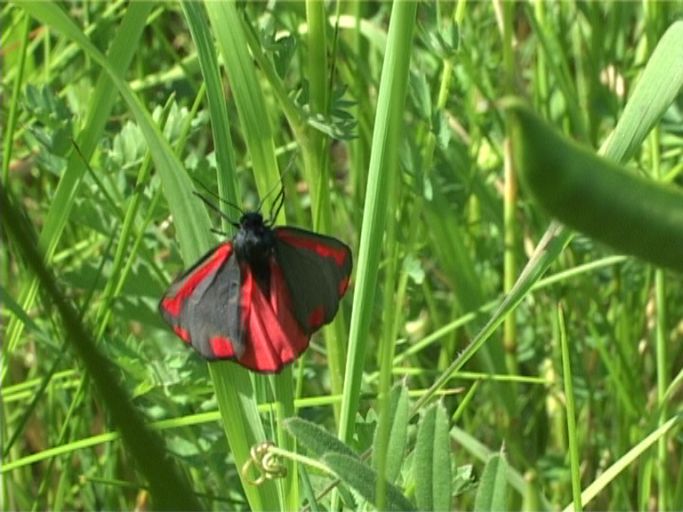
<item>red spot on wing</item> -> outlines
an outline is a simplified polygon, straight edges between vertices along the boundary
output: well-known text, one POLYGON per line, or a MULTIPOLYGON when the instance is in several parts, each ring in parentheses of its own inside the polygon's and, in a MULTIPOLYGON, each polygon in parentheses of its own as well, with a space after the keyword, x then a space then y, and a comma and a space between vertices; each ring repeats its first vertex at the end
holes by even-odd
POLYGON ((344 295, 347 290, 349 282, 349 277, 348 275, 342 279, 339 283, 338 291, 340 298, 344 295))
POLYGON ((309 336, 304 333, 295 318, 289 292, 280 268, 273 260, 271 264, 271 278, 269 295, 264 294, 254 279, 250 270, 243 273, 242 300, 249 299, 249 308, 243 308, 243 319, 245 327, 245 352, 238 361, 242 365, 252 370, 271 373, 280 371, 283 366, 295 360, 308 346, 309 336))
POLYGON ((308 320, 308 324, 310 328, 315 329, 319 327, 323 324, 325 316, 323 306, 319 306, 313 310, 309 316, 308 320))
MULTIPOLYGON (((180 281, 175 295, 164 297, 161 304, 165 311, 170 315, 174 317, 179 316, 183 304, 192 293, 200 282, 213 273, 230 257, 232 250, 232 243, 224 243, 217 247, 213 253, 203 262, 180 281)), ((171 289, 176 288, 173 284, 171 289)))
POLYGON ((332 258, 339 267, 343 266, 346 260, 348 252, 345 248, 335 247, 326 243, 325 239, 317 236, 311 233, 306 236, 302 236, 291 230, 283 229, 278 229, 276 232, 279 239, 295 247, 308 249, 323 257, 332 258))
POLYGON ((184 342, 189 343, 190 343, 190 337, 189 332, 185 329, 177 325, 176 324, 173 328, 173 329, 177 336, 181 338, 184 342))
POLYGON ((235 354, 232 341, 228 337, 219 337, 210 338, 211 348, 215 357, 220 358, 229 358, 234 357, 235 354))

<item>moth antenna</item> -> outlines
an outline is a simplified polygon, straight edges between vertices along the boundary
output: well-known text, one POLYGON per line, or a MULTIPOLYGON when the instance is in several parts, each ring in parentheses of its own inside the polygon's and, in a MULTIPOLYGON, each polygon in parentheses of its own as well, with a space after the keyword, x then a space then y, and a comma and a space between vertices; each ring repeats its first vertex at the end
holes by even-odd
MULTIPOLYGON (((276 190, 277 186, 278 185, 275 185, 265 194, 258 204, 255 211, 259 212, 261 211, 264 201, 276 190)), ((281 176, 280 182, 280 186, 282 186, 282 178, 281 176)))
MULTIPOLYGON (((271 205, 271 208, 269 214, 269 225, 273 224, 283 205, 284 201, 284 182, 283 182, 285 175, 291 171, 295 158, 295 154, 293 154, 288 163, 285 169, 281 174, 280 179, 280 190, 278 194, 271 205), (277 209, 275 206, 277 203, 277 209), (273 215, 274 209, 275 213, 273 215)), ((266 198, 270 196, 276 188, 274 185, 261 200, 256 211, 260 211, 266 198)))
POLYGON ((221 230, 215 228, 211 228, 210 231, 215 234, 225 237, 229 237, 231 236, 227 233, 221 230))
POLYGON ((207 193, 211 196, 216 199, 220 202, 237 210, 241 214, 239 215, 244 215, 245 212, 238 206, 222 198, 217 194, 210 190, 204 183, 197 179, 198 178, 192 177, 193 181, 197 184, 207 193))
POLYGON ((281 183, 281 187, 279 192, 275 199, 271 205, 268 224, 273 225, 278 215, 284 204, 285 194, 285 190, 284 185, 285 184, 281 183))
POLYGON ((193 194, 203 201, 208 207, 216 212, 224 219, 234 227, 239 229, 240 223, 236 222, 231 219, 213 203, 208 199, 199 193, 193 190, 193 194))

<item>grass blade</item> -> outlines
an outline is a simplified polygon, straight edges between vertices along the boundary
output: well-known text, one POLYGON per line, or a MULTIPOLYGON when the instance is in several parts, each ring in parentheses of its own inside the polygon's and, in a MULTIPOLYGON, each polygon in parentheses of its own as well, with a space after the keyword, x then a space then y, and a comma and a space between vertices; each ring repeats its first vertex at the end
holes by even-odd
MULTIPOLYGON (((72 152, 64 174, 57 187, 54 197, 51 202, 39 240, 47 262, 51 260, 72 208, 74 199, 86 169, 85 162, 76 152, 72 152)), ((76 138, 77 143, 86 159, 91 156, 101 135, 117 96, 116 89, 111 86, 112 82, 105 72, 99 78, 93 94, 84 127, 76 138)), ((107 58, 115 72, 123 74, 128 67, 135 52, 135 43, 142 34, 146 19, 153 5, 146 2, 133 3, 126 12, 116 37, 112 43, 107 58)), ((12 352, 23 332, 23 324, 12 316, 7 332, 6 342, 3 346, 3 356, 12 352)), ((41 14, 50 20, 57 6, 46 4, 21 2, 20 5, 26 8, 28 14, 39 19, 41 14)), ((22 306, 26 311, 33 306, 37 292, 38 281, 33 279, 28 281, 20 293, 22 306)), ((5 377, 5 367, 2 367, 2 381, 5 377)), ((57 16, 64 14, 57 10, 57 16)))
POLYGON ((16 203, 7 193, 4 186, 0 185, 0 212, 6 228, 21 251, 25 261, 39 280, 42 290, 47 294, 62 318, 69 342, 83 363, 115 425, 120 432, 131 456, 150 485, 150 491, 155 507, 170 510, 182 509, 197 510, 201 508, 196 500, 186 479, 182 477, 176 465, 165 450, 161 437, 148 428, 119 383, 112 365, 97 348, 94 338, 81 322, 79 314, 67 300, 58 286, 54 275, 43 263, 43 257, 31 236, 33 229, 26 221, 26 217, 15 207, 16 203))
POLYGON ((393 4, 387 47, 380 85, 368 180, 360 242, 353 307, 341 410, 339 435, 343 441, 350 442, 354 429, 354 420, 358 405, 363 367, 376 287, 381 245, 378 241, 382 239, 387 211, 386 199, 397 170, 398 149, 402 123, 403 107, 405 101, 411 43, 416 11, 416 2, 406 1, 393 4))

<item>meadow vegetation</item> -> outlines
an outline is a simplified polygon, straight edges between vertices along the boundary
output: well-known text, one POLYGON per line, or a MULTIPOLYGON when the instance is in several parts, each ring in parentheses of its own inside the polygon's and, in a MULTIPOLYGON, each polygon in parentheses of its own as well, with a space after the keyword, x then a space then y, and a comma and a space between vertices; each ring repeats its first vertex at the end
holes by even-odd
POLYGON ((0 507, 4 510, 173 508, 178 509, 331 510, 565 509, 683 510, 683 450, 680 434, 683 352, 683 204, 678 201, 683 180, 683 2, 231 2, 115 2, 11 2, 2 4, 2 138, 0 282, 2 353, 0 507), (192 194, 206 190, 243 209, 268 209, 281 182, 287 199, 277 222, 332 235, 351 246, 355 263, 350 287, 334 322, 315 335, 305 355, 276 375, 255 375, 229 361, 208 363, 181 343, 160 319, 156 304, 171 280, 222 239, 211 228, 232 234, 233 227, 192 194))

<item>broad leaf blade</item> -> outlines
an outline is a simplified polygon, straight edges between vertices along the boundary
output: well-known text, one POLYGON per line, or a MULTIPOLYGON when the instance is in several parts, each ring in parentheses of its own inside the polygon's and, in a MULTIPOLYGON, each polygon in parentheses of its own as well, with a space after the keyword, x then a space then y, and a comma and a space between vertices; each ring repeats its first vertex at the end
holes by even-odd
POLYGON ((351 457, 358 458, 354 451, 336 437, 331 434, 316 424, 296 417, 292 417, 287 419, 284 423, 284 428, 298 440, 302 444, 316 456, 321 457, 329 453, 335 453, 344 455, 351 457))
MULTIPOLYGON (((389 421, 391 428, 387 445, 386 470, 386 479, 390 482, 394 482, 398 476, 404 461, 404 456, 407 443, 408 429, 408 424, 410 419, 408 391, 404 384, 399 384, 392 389, 390 400, 391 400, 390 410, 391 414, 389 421)), ((375 455, 377 452, 377 430, 373 444, 373 467, 377 469, 375 455)))
MULTIPOLYGON (((323 462, 337 474, 341 480, 371 503, 376 504, 376 491, 377 473, 368 466, 356 458, 336 453, 329 453, 323 457, 323 462)), ((415 510, 414 505, 402 494, 398 488, 391 484, 386 483, 386 496, 385 505, 388 510, 404 511, 415 510)))
POLYGON ((415 492, 418 508, 422 510, 441 510, 446 511, 451 509, 451 476, 450 443, 448 421, 445 409, 440 402, 429 407, 422 418, 419 425, 414 457, 414 478, 416 487, 415 492))
POLYGON ((475 500, 474 510, 478 512, 507 510, 507 463, 502 455, 496 454, 489 459, 483 472, 475 500))

